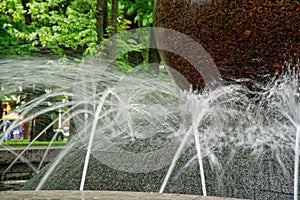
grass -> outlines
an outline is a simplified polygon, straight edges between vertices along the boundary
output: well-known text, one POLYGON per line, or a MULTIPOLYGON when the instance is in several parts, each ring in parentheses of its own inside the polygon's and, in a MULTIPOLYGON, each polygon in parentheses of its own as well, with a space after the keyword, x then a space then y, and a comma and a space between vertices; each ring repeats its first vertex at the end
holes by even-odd
MULTIPOLYGON (((29 139, 26 139, 22 140, 15 140, 5 141, 3 144, 7 146, 9 146, 13 148, 23 148, 27 147, 30 143, 30 141, 29 139)), ((48 141, 36 141, 30 146, 33 147, 46 147, 48 146, 50 142, 48 141)), ((54 141, 51 145, 51 147, 61 147, 67 144, 67 141, 54 141)), ((0 145, 0 148, 4 148, 3 145, 0 145)))

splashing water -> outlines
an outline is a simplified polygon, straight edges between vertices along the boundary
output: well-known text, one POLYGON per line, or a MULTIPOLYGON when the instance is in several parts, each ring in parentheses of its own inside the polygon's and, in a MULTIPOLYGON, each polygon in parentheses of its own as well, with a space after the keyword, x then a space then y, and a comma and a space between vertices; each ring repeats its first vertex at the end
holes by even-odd
MULTIPOLYGON (((300 128, 299 105, 299 81, 295 71, 287 66, 286 72, 267 85, 257 85, 258 91, 252 91, 241 85, 233 84, 219 87, 211 91, 205 90, 200 94, 180 91, 172 82, 163 80, 158 77, 152 77, 143 73, 122 75, 104 64, 97 64, 93 63, 81 64, 69 62, 45 61, 41 59, 29 59, 20 61, 10 60, 0 61, 2 72, 0 83, 6 83, 1 86, 0 97, 15 92, 36 93, 34 97, 24 104, 19 106, 17 112, 24 116, 23 122, 50 112, 64 109, 63 115, 67 121, 73 120, 76 126, 73 131, 73 136, 64 150, 45 172, 43 178, 39 180, 36 189, 43 189, 49 178, 53 174, 60 161, 64 159, 74 147, 86 150, 85 164, 82 168, 81 181, 77 189, 84 190, 88 172, 90 156, 110 167, 123 172, 136 173, 152 172, 169 166, 169 170, 161 187, 161 193, 167 187, 169 178, 175 172, 177 177, 197 160, 201 170, 202 191, 206 196, 205 181, 205 167, 202 163, 203 158, 208 160, 212 169, 222 170, 229 161, 221 162, 224 154, 234 157, 239 151, 256 158, 258 163, 267 148, 273 153, 284 172, 288 175, 290 172, 283 159, 287 152, 293 152, 294 160, 294 199, 298 198, 299 138, 300 128), (181 170, 175 171, 175 166, 177 161, 190 146, 196 149, 196 155, 191 158, 181 170), (69 97, 70 101, 63 102, 56 100, 65 95, 69 97), (52 90, 45 93, 45 88, 52 90)), ((9 133, 22 122, 18 120, 14 122, 5 132, 1 134, 0 142, 1 146, 9 133)), ((58 121, 56 117, 37 137, 39 137, 58 121)), ((29 146, 14 160, 23 159, 23 155, 29 146)))

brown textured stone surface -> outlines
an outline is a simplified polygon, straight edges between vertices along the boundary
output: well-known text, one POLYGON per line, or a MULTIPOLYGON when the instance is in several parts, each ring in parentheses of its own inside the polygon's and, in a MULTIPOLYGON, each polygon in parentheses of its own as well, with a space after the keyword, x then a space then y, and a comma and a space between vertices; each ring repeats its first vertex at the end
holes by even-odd
MULTIPOLYGON (((293 64, 297 63, 297 58, 299 58, 300 34, 300 2, 289 0, 268 0, 244 1, 240 0, 234 1, 226 1, 218 0, 214 1, 206 0, 156 0, 155 13, 155 26, 178 31, 191 37, 202 45, 208 52, 214 60, 223 78, 228 81, 238 78, 250 78, 261 82, 265 82, 277 72, 282 71, 283 62, 288 61, 293 64)), ((203 87, 203 82, 199 73, 186 61, 173 53, 161 51, 161 55, 165 63, 169 66, 175 69, 185 76, 188 81, 193 84, 194 88, 203 87)), ((180 48, 185 47, 190 51, 188 44, 181 43, 180 41, 175 41, 180 48)))

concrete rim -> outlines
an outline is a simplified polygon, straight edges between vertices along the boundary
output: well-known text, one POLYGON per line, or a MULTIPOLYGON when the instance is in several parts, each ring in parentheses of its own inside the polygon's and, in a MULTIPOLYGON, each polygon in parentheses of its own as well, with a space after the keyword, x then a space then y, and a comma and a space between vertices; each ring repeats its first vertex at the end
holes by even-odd
POLYGON ((159 193, 134 192, 116 191, 80 191, 68 190, 70 191, 64 190, 43 190, 39 191, 6 191, 0 192, 0 200, 17 200, 24 199, 29 200, 27 199, 36 200, 49 199, 80 200, 88 199, 99 200, 142 200, 140 199, 147 200, 234 200, 234 198, 216 197, 211 197, 209 196, 205 197, 197 195, 172 194, 166 193, 161 194, 159 193))

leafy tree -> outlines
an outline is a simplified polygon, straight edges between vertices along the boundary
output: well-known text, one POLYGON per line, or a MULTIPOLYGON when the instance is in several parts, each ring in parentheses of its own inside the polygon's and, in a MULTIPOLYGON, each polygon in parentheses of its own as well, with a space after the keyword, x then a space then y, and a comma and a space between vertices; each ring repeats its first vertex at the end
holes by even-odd
MULTIPOLYGON (((27 42, 27 48, 40 47, 48 48, 62 56, 69 54, 86 56, 94 53, 98 51, 98 44, 103 44, 101 48, 105 48, 105 39, 114 34, 129 29, 148 26, 152 25, 153 8, 154 0, 58 0, 51 0, 47 1, 41 0, 4 0, 0 2, 0 28, 5 31, 0 32, 0 37, 10 37, 12 40, 1 40, 0 44, 13 45, 17 46, 21 43, 27 42)), ((138 65, 147 63, 152 54, 148 56, 149 50, 144 49, 138 45, 139 41, 132 41, 128 44, 123 43, 123 48, 128 47, 125 45, 137 45, 140 49, 135 50, 118 59, 124 61, 122 66, 128 69, 122 71, 130 71, 131 67, 135 67, 138 65)))
POLYGON ((20 30, 24 31, 26 28, 25 24, 22 22, 24 18, 24 17, 20 11, 21 10, 15 11, 15 10, 20 7, 17 6, 15 1, 10 0, 10 1, 6 0, 8 1, 0 1, 0 58, 2 58, 14 56, 19 54, 23 55, 27 55, 31 51, 37 51, 38 49, 33 47, 29 44, 17 37, 8 33, 4 27, 8 23, 20 30))
POLYGON ((4 27, 10 35, 28 41, 34 46, 40 46, 49 48, 63 56, 67 50, 71 50, 75 52, 81 53, 86 50, 88 51, 96 47, 96 38, 95 25, 96 21, 93 7, 95 3, 93 1, 83 0, 63 0, 41 1, 32 1, 26 4, 28 6, 24 9, 20 0, 5 0, 4 3, 13 2, 13 4, 6 4, 6 9, 5 13, 10 15, 11 20, 8 20, 4 27), (26 26, 26 29, 21 29, 11 22, 26 23, 31 23, 26 26), (31 15, 30 20, 25 21, 24 13, 31 15))

